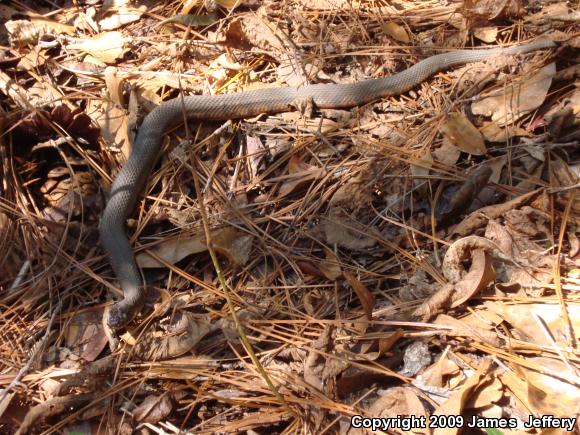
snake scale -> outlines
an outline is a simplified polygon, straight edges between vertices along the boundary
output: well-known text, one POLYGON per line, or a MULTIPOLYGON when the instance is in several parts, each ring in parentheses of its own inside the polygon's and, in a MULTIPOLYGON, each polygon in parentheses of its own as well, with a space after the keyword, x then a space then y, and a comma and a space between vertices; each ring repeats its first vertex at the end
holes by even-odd
POLYGON ((101 240, 125 297, 109 308, 105 317, 105 323, 113 330, 118 330, 128 324, 142 308, 145 294, 143 279, 135 260, 134 253, 125 231, 125 222, 132 212, 157 160, 164 132, 184 119, 215 120, 225 120, 292 111, 302 101, 311 101, 315 107, 337 109, 359 106, 389 96, 401 94, 413 88, 437 72, 467 63, 480 61, 501 55, 513 55, 556 47, 555 43, 549 40, 539 40, 532 43, 504 48, 462 50, 434 55, 423 60, 409 68, 390 77, 366 80, 350 84, 315 84, 299 88, 285 87, 261 89, 230 94, 206 96, 191 96, 173 99, 161 104, 146 116, 138 132, 130 157, 115 178, 99 227, 101 240))

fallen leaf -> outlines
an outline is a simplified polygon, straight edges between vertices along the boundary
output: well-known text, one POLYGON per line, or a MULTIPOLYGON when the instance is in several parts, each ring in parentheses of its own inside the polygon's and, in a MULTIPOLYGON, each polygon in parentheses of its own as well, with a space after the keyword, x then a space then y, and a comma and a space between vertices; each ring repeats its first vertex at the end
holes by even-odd
POLYGON ((124 6, 117 9, 98 22, 100 30, 114 30, 131 23, 138 21, 147 10, 146 6, 143 5, 137 8, 128 7, 124 6))
MULTIPOLYGON (((568 323, 562 319, 562 307, 558 304, 540 303, 542 304, 510 304, 510 305, 487 302, 486 307, 491 311, 497 314, 510 324, 514 329, 514 331, 522 340, 544 346, 553 346, 554 342, 563 344, 568 341, 568 323), (544 327, 551 337, 551 340, 547 338, 545 334, 541 332, 544 327)), ((570 304, 566 306, 570 320, 574 336, 580 335, 580 306, 570 304)))
POLYGON ((556 74, 556 67, 555 63, 550 63, 531 76, 516 83, 507 85, 503 91, 498 95, 491 96, 475 102, 472 105, 472 112, 478 115, 491 116, 492 120, 502 124, 512 123, 541 105, 544 101, 551 85, 553 76, 556 74))
MULTIPOLYGON (((182 235, 177 237, 165 238, 162 242, 147 250, 136 255, 137 264, 142 268, 161 268, 165 267, 163 263, 152 257, 148 252, 153 254, 169 264, 174 264, 190 255, 207 251, 206 239, 204 233, 200 233, 186 237, 182 235)), ((224 255, 236 265, 243 265, 247 263, 253 240, 253 236, 249 235, 234 228, 228 227, 212 231, 211 238, 214 249, 220 254, 224 255)))
POLYGON ((156 424, 167 417, 171 412, 173 408, 173 404, 169 394, 162 394, 157 396, 153 395, 147 396, 133 411, 133 417, 136 422, 143 423, 156 424))
POLYGON ((157 26, 161 26, 167 24, 175 23, 194 28, 199 27, 205 27, 211 25, 217 21, 218 19, 217 15, 213 14, 205 15, 200 15, 180 14, 168 18, 160 22, 157 26))
MULTIPOLYGON (((447 416, 462 415, 465 408, 465 405, 472 396, 474 392, 480 385, 485 378, 491 363, 491 359, 485 359, 475 374, 469 377, 459 390, 455 391, 448 400, 439 407, 432 415, 435 416, 447 416)), ((434 429, 433 435, 453 435, 458 433, 460 428, 439 427, 434 429)))
POLYGON ((466 116, 461 113, 456 112, 448 115, 447 119, 440 125, 440 131, 446 136, 462 151, 472 155, 479 156, 486 154, 487 150, 482 136, 475 126, 468 120, 466 116))
MULTIPOLYGON (((386 390, 378 390, 379 397, 368 406, 367 413, 377 418, 382 418, 386 420, 412 416, 417 419, 422 418, 428 421, 428 412, 423 402, 418 396, 414 389, 409 387, 393 387, 386 390)), ((417 427, 403 432, 407 434, 431 434, 430 430, 426 428, 417 427)))
POLYGON ((117 31, 112 31, 99 34, 89 39, 80 40, 76 43, 70 44, 66 48, 70 50, 78 50, 83 51, 108 64, 113 63, 125 53, 125 39, 122 33, 117 31))
POLYGON ((464 303, 495 280, 495 272, 492 266, 491 257, 482 250, 477 249, 472 252, 471 262, 472 262, 470 270, 460 281, 455 284, 455 292, 452 297, 451 308, 454 308, 464 303))
MULTIPOLYGON (((147 250, 171 265, 174 264, 190 255, 207 251, 207 248, 205 241, 205 235, 201 233, 192 236, 182 235, 176 237, 166 238, 160 243, 147 250)), ((140 268, 164 268, 165 265, 149 255, 147 251, 143 251, 136 255, 136 261, 140 268)))
POLYGON ((410 39, 406 29, 402 26, 394 22, 389 22, 381 25, 381 28, 385 34, 398 41, 406 44, 410 42, 410 39))
POLYGON ((335 280, 343 275, 341 269, 340 262, 337 257, 331 250, 325 249, 326 256, 325 260, 321 261, 319 265, 319 269, 325 277, 331 280, 335 280))
POLYGON ((426 385, 437 387, 445 387, 447 384, 446 380, 451 377, 459 377, 462 373, 456 363, 449 359, 447 355, 444 355, 433 364, 424 370, 421 374, 422 382, 426 385))
POLYGON ((494 26, 489 27, 478 27, 473 30, 473 33, 475 37, 485 42, 490 43, 495 42, 498 34, 498 28, 494 26))
POLYGON ((372 314, 375 303, 375 298, 373 294, 368 290, 366 286, 359 281, 354 275, 349 272, 343 272, 343 276, 356 293, 360 301, 362 306, 365 313, 366 318, 370 321, 372 320, 372 314))

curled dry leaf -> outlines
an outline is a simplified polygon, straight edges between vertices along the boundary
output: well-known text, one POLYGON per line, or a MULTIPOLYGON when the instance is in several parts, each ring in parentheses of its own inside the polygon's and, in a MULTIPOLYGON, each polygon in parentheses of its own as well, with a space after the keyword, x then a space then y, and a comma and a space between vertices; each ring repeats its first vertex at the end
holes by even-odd
POLYGON ((493 257, 500 260, 506 261, 514 264, 514 260, 502 252, 500 248, 493 242, 485 238, 476 236, 468 236, 454 242, 449 248, 444 258, 442 268, 443 274, 448 281, 452 283, 457 283, 462 280, 466 273, 463 266, 463 262, 472 258, 472 252, 479 249, 484 251, 493 257))
POLYGON ((543 190, 539 189, 532 192, 527 193, 507 202, 495 205, 488 206, 480 209, 466 217, 462 222, 455 227, 453 233, 462 236, 475 233, 477 229, 485 227, 488 221, 499 218, 509 211, 529 203, 539 196, 539 195, 543 190))
POLYGON ((464 11, 467 16, 474 16, 490 20, 501 17, 517 17, 521 16, 524 10, 521 0, 466 0, 464 3, 464 11))
POLYGON ((487 150, 482 135, 474 125, 467 118, 464 114, 456 112, 448 115, 447 119, 440 125, 440 131, 458 147, 462 151, 472 155, 479 156, 486 154, 487 150))
POLYGON ((491 116, 492 120, 504 124, 514 122, 526 114, 537 108, 544 102, 556 71, 555 63, 551 63, 541 69, 536 73, 518 83, 506 86, 500 94, 485 98, 472 104, 472 112, 478 115, 491 116))
MULTIPOLYGON (((205 252, 207 248, 204 235, 200 233, 192 236, 182 235, 176 237, 166 238, 154 247, 147 250, 171 265, 174 264, 190 255, 198 253, 205 252)), ((164 268, 164 264, 150 255, 145 251, 136 255, 137 264, 142 268, 164 268)))
POLYGON ((108 64, 113 63, 125 53, 125 39, 122 33, 117 31, 112 31, 99 34, 89 39, 79 40, 78 42, 68 45, 66 49, 73 50, 77 50, 85 52, 93 56, 103 62, 108 64))
POLYGON ((211 25, 217 21, 218 19, 217 15, 213 14, 205 15, 200 15, 180 14, 175 16, 170 17, 160 22, 157 26, 174 23, 195 28, 198 27, 203 27, 211 25))
POLYGON ((472 265, 469 271, 459 282, 455 284, 455 291, 452 297, 451 304, 452 309, 464 303, 495 280, 495 272, 492 266, 492 262, 491 257, 482 250, 476 250, 472 252, 472 265))
POLYGON ((466 405, 466 409, 484 409, 490 406, 490 404, 495 404, 501 400, 503 396, 503 385, 497 377, 492 375, 486 382, 482 383, 481 388, 477 390, 469 400, 469 401, 466 405))
POLYGON ((566 364, 559 360, 543 357, 529 359, 528 362, 541 368, 546 370, 547 373, 543 373, 523 367, 518 367, 518 371, 523 375, 527 382, 528 397, 529 403, 534 411, 541 415, 553 415, 563 418, 572 418, 572 421, 579 417, 580 389, 578 386, 578 377, 570 365, 566 364), (565 379, 575 380, 575 383, 571 382, 566 382, 565 379), (562 377, 558 378, 551 375, 550 372, 562 377))
POLYGON ((443 140, 441 147, 435 149, 432 153, 434 159, 439 162, 443 163, 444 165, 452 167, 458 160, 461 154, 461 150, 456 146, 448 140, 443 140))
POLYGON ((108 341, 107 337, 102 328, 102 310, 96 311, 89 311, 77 314, 67 323, 64 333, 66 347, 70 349, 78 356, 89 362, 94 361, 106 346, 108 341))

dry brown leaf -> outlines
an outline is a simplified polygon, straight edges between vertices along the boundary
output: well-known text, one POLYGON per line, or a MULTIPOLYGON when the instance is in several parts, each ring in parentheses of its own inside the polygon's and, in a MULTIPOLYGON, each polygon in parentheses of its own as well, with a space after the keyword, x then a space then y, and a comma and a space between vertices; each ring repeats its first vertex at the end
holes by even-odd
MULTIPOLYGON (((160 243, 148 250, 169 264, 174 264, 190 255, 207 251, 204 233, 193 235, 180 235, 176 237, 166 238, 160 243)), ((163 268, 165 265, 154 258, 145 251, 137 254, 136 257, 137 264, 142 268, 163 268)))
POLYGON ((227 227, 218 231, 211 238, 212 245, 216 252, 225 256, 236 266, 244 266, 249 260, 254 236, 243 232, 231 227, 227 227))
POLYGON ((520 207, 529 203, 539 195, 543 190, 536 190, 525 194, 506 202, 495 205, 488 206, 480 209, 467 216, 462 222, 455 227, 453 233, 462 236, 475 233, 477 229, 485 227, 489 220, 499 218, 504 215, 509 211, 520 207))
POLYGON ((466 273, 463 262, 472 259, 472 253, 476 250, 483 250, 494 257, 500 259, 507 257, 495 243, 483 237, 475 236, 469 236, 457 240, 450 246, 445 255, 442 266, 442 272, 446 279, 451 283, 457 283, 462 280, 466 273))
POLYGON ((30 20, 10 20, 5 22, 5 26, 10 36, 11 44, 17 46, 28 45, 26 44, 36 45, 41 37, 46 34, 55 35, 55 36, 63 34, 70 35, 74 35, 75 30, 73 26, 62 24, 40 16, 36 16, 30 20))
MULTIPOLYGON (((382 418, 386 422, 392 421, 398 417, 413 417, 418 420, 422 420, 426 422, 428 418, 428 413, 423 403, 412 388, 406 387, 393 387, 379 392, 380 397, 373 402, 368 408, 368 415, 378 418, 382 418)), ((404 432, 401 428, 389 427, 384 426, 376 429, 390 433, 392 431, 402 434, 430 434, 431 430, 424 427, 413 428, 404 432)))
POLYGON ((379 351, 379 355, 381 356, 387 353, 400 339, 404 337, 403 331, 397 331, 380 337, 378 343, 379 351))
POLYGON ((397 41, 407 44, 410 42, 410 39, 406 29, 402 26, 394 22, 389 22, 381 25, 382 31, 389 36, 397 41))
POLYGON ((101 319, 102 319, 102 310, 96 311, 89 311, 77 314, 67 323, 64 332, 65 345, 75 354, 87 361, 94 361, 107 345, 108 341, 107 337, 103 330, 101 319))
POLYGON ((474 15, 489 20, 501 17, 517 17, 521 16, 524 10, 521 0, 465 0, 464 5, 465 15, 474 15))
POLYGON ((461 154, 461 150, 450 141, 445 138, 442 142, 442 146, 431 152, 435 160, 442 163, 447 166, 452 167, 456 164, 461 154))
POLYGON ((280 199, 292 193, 304 185, 322 177, 325 173, 325 169, 314 166, 308 165, 295 155, 290 160, 288 167, 289 176, 283 177, 286 179, 279 190, 278 199, 280 199))
POLYGON ((70 50, 77 50, 85 52, 93 56, 103 62, 109 64, 113 63, 125 53, 125 39, 122 33, 117 31, 112 31, 99 34, 89 39, 80 40, 76 43, 70 44, 66 48, 70 50))
MULTIPOLYGON (((486 304, 488 309, 497 314, 507 321, 517 332, 520 338, 531 343, 535 343, 539 345, 551 346, 555 343, 560 343, 564 345, 570 338, 567 333, 568 325, 562 318, 562 307, 557 304, 543 303, 539 304, 514 304, 510 305, 488 302, 486 304), (542 329, 542 325, 548 330, 552 340, 548 339, 542 329)), ((570 304, 566 306, 571 323, 574 336, 579 336, 580 332, 580 306, 570 304)))
MULTIPOLYGON (((162 263, 147 253, 150 252, 164 261, 170 264, 174 264, 190 255, 205 252, 207 248, 205 237, 203 233, 187 236, 183 236, 168 238, 147 251, 137 254, 136 259, 138 265, 142 268, 161 268, 165 267, 162 263)), ((227 227, 212 231, 211 238, 214 249, 220 254, 224 255, 236 265, 243 265, 248 261, 252 243, 253 237, 234 228, 227 227)))
POLYGON ((539 107, 544 101, 551 85, 553 76, 556 74, 556 66, 554 62, 541 69, 535 74, 514 84, 508 84, 504 91, 499 94, 485 98, 472 104, 472 112, 478 115, 491 116, 492 120, 502 124, 514 122, 524 115, 539 107))
POLYGON ((346 7, 352 8, 356 8, 359 1, 357 0, 299 0, 299 3, 304 7, 309 9, 318 10, 331 10, 335 11, 338 9, 342 9, 346 7))
POLYGON ((319 265, 319 269, 325 277, 331 280, 335 280, 342 276, 342 272, 339 259, 331 250, 325 249, 325 260, 321 261, 319 265))
POLYGON ((445 355, 437 360, 436 362, 424 370, 421 374, 422 382, 426 385, 437 387, 444 387, 449 384, 445 380, 450 377, 457 378, 462 377, 462 373, 456 363, 451 360, 445 355))
POLYGON ((445 135, 462 151, 472 155, 479 156, 486 154, 487 150, 483 138, 481 134, 465 115, 461 113, 456 112, 450 114, 440 127, 440 131, 445 135))
POLYGON ((133 417, 136 422, 143 423, 157 424, 161 420, 166 418, 170 414, 173 409, 173 404, 170 395, 165 393, 158 396, 152 395, 147 396, 133 411, 133 417))
POLYGON ((482 384, 480 388, 475 392, 466 405, 466 409, 476 409, 485 408, 500 401, 503 396, 503 392, 504 388, 502 382, 494 376, 493 376, 482 384))
POLYGON ((559 1, 551 4, 544 3, 541 10, 538 13, 525 16, 526 21, 535 22, 551 22, 560 20, 563 21, 578 22, 580 19, 580 15, 577 9, 575 11, 571 6, 573 5, 563 1, 559 1))
MULTIPOLYGON (((543 391, 537 391, 535 387, 530 388, 530 384, 512 372, 506 372, 497 376, 509 390, 524 406, 528 415, 529 410, 535 413, 539 416, 550 415, 561 416, 566 419, 566 426, 571 425, 575 422, 576 418, 570 416, 577 416, 578 412, 578 399, 572 395, 571 399, 577 401, 571 406, 567 406, 570 400, 568 397, 563 397, 566 393, 567 388, 563 388, 564 394, 559 394, 558 388, 562 383, 558 381, 547 389, 548 394, 543 394, 543 391), (552 402, 557 401, 563 399, 562 406, 551 406, 552 402), (542 403, 536 403, 536 399, 547 400, 547 407, 542 403), (563 414, 557 414, 564 409, 567 411, 563 414), (540 405, 537 407, 531 404, 540 405)), ((522 371, 524 375, 530 370, 518 367, 516 371, 522 371)), ((550 434, 555 433, 550 430, 549 432, 541 432, 550 434)), ((527 421, 534 416, 529 415, 527 421)), ((556 381, 553 377, 549 379, 556 381)), ((563 432, 556 432, 558 434, 563 432)))
POLYGON ((438 325, 442 325, 453 328, 449 332, 445 332, 445 335, 448 335, 460 337, 468 337, 474 340, 481 340, 482 342, 490 344, 494 346, 500 346, 501 343, 496 333, 489 325, 482 322, 478 316, 465 317, 460 320, 444 314, 439 314, 435 320, 434 323, 438 325))
POLYGON ((375 298, 373 294, 368 290, 366 286, 359 281, 354 275, 349 272, 343 272, 343 275, 349 284, 354 290, 358 297, 365 313, 366 318, 370 321, 372 320, 372 314, 375 303, 375 298))
POLYGON ((87 109, 88 114, 100 127, 102 137, 109 146, 122 151, 127 159, 131 149, 131 140, 129 136, 128 121, 127 113, 122 109, 120 105, 114 103, 108 99, 106 100, 103 99, 99 100, 90 100, 87 109))
POLYGON ((495 42, 498 34, 498 28, 494 26, 488 27, 478 27, 473 30, 473 33, 475 37, 487 43, 491 43, 495 42))
MULTIPOLYGON (((485 359, 475 374, 469 377, 459 390, 454 392, 449 399, 438 408, 433 414, 435 416, 445 415, 446 416, 462 415, 466 403, 472 396, 474 392, 485 378, 491 364, 491 360, 485 359)), ((460 428, 438 427, 433 432, 434 435, 453 435, 458 433, 460 428)))
POLYGON ((531 362, 548 369, 564 378, 575 379, 576 385, 562 380, 549 375, 521 368, 528 384, 528 391, 529 403, 538 414, 543 415, 552 415, 563 418, 570 418, 575 421, 576 418, 580 416, 580 388, 578 388, 578 377, 562 362, 558 360, 546 358, 533 358, 531 362))
POLYGON ((142 5, 137 8, 127 7, 122 7, 114 11, 104 18, 98 21, 98 23, 101 30, 115 30, 127 24, 138 21, 147 10, 146 6, 142 5))
POLYGON ((428 189, 428 188, 425 182, 425 177, 427 177, 433 165, 433 158, 429 150, 426 150, 425 154, 417 161, 411 164, 410 169, 412 175, 414 179, 413 180, 415 187, 419 188, 419 193, 425 193, 428 189))

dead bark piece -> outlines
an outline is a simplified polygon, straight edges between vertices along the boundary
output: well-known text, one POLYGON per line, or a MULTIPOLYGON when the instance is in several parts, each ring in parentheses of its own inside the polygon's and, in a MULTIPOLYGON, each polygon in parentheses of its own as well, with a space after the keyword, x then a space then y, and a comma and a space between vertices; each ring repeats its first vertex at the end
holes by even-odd
POLYGON ((93 401, 98 399, 100 393, 94 392, 85 394, 64 396, 65 397, 55 397, 45 402, 35 406, 29 410, 16 434, 16 435, 20 435, 28 433, 34 425, 49 417, 58 415, 65 412, 69 414, 73 411, 86 405, 93 401))

